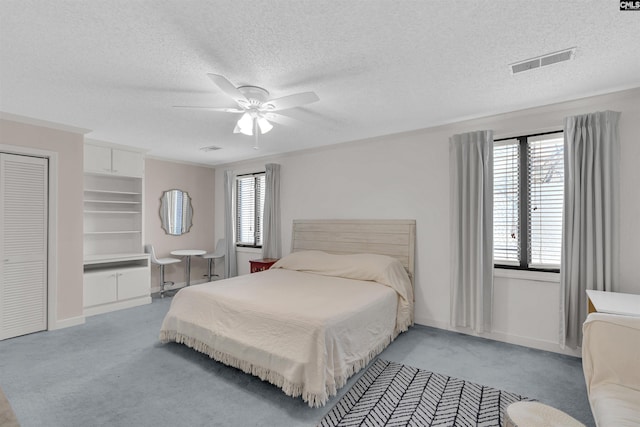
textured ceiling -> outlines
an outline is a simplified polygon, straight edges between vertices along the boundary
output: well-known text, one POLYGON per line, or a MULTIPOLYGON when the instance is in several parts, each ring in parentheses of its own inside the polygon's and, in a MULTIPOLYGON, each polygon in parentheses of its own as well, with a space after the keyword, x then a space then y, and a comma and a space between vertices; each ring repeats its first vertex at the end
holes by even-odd
POLYGON ((421 128, 640 86, 640 13, 619 11, 618 0, 555 1, 399 0, 294 0, 246 1, 120 0, 64 1, 0 0, 0 111, 93 130, 89 138, 145 148, 153 156, 212 165, 421 128), (254 150, 252 137, 232 133, 237 115, 209 111, 177 109, 172 105, 191 105, 231 107, 235 104, 207 78, 206 73, 222 74, 237 85, 257 85, 269 90, 272 98, 314 90, 321 101, 285 113, 298 121, 294 126, 277 125, 260 139, 261 150, 254 150), (574 60, 511 76, 508 64, 571 47, 577 48, 574 60), (223 149, 206 153, 198 149, 213 145, 223 149))

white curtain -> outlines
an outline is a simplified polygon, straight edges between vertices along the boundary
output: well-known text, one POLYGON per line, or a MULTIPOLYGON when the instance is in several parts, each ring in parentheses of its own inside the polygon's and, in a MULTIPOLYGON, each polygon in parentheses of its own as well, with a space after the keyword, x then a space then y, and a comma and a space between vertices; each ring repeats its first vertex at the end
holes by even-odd
POLYGON ((234 231, 235 220, 234 215, 234 205, 235 185, 236 177, 234 172, 230 170, 226 170, 224 176, 225 214, 225 238, 226 242, 225 261, 225 278, 228 278, 237 276, 237 266, 236 251, 234 231))
POLYGON ((281 245, 280 218, 280 164, 266 164, 265 185, 265 194, 263 218, 263 235, 262 258, 280 258, 282 254, 281 245))
POLYGON ((493 275, 493 131, 477 131, 458 135, 453 135, 450 139, 450 167, 451 267, 451 326, 472 328, 477 333, 491 330, 493 275))
POLYGON ((582 326, 587 314, 586 289, 614 291, 619 281, 619 167, 620 147, 618 127, 620 112, 606 111, 565 118, 564 125, 565 178, 564 191, 563 234, 561 269, 561 346, 575 348, 582 343, 582 326))

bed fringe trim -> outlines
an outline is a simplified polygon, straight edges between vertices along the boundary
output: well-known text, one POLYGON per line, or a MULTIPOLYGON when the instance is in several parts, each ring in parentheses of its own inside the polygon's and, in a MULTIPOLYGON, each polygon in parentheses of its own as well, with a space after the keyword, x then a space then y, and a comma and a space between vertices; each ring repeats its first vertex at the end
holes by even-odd
POLYGON ((331 397, 337 395, 337 390, 344 386, 350 377, 368 365, 370 361, 383 351, 400 333, 406 331, 414 322, 406 322, 409 324, 397 328, 395 332, 361 359, 349 365, 343 374, 334 376, 332 384, 326 384, 325 393, 312 393, 306 390, 303 384, 294 383, 289 381, 280 374, 267 368, 255 365, 214 349, 203 342, 173 330, 161 330, 159 339, 163 343, 174 342, 185 345, 199 352, 206 354, 211 358, 226 365, 236 368, 253 375, 282 389, 286 395, 293 397, 300 397, 312 407, 323 407, 331 397))

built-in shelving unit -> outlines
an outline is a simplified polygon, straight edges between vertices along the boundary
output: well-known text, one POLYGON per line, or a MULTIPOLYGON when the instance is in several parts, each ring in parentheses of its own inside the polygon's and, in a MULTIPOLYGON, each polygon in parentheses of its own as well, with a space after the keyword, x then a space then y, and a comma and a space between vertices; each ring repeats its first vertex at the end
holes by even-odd
POLYGON ((151 302, 149 259, 143 250, 143 188, 144 161, 141 153, 113 147, 87 143, 85 147, 84 208, 84 299, 85 315, 92 315, 151 302))
POLYGON ((108 256, 124 253, 143 253, 142 236, 142 178, 108 174, 86 173, 84 187, 84 222, 85 244, 84 251, 85 257, 89 255, 104 255, 108 256))

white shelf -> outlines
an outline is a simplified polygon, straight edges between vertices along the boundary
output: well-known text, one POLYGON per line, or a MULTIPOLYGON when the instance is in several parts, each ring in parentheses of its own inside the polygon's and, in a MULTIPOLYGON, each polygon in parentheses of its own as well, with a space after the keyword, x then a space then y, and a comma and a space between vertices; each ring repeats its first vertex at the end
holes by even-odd
POLYGON ((111 254, 90 255, 84 256, 84 264, 95 264, 117 262, 123 261, 138 260, 149 260, 149 255, 145 253, 109 253, 111 254))
POLYGON ((85 199, 84 202, 87 203, 94 203, 115 204, 141 204, 141 202, 139 201, 127 201, 107 200, 91 200, 85 199))
POLYGON ((95 214, 139 214, 142 212, 138 211, 99 211, 85 210, 84 213, 95 214))
POLYGON ((83 234, 88 235, 97 235, 118 234, 132 234, 141 233, 141 230, 120 230, 116 231, 96 231, 86 232, 83 234))
POLYGON ((141 195, 141 193, 139 192, 119 191, 108 190, 90 189, 86 189, 83 191, 93 193, 109 194, 126 195, 141 195))

